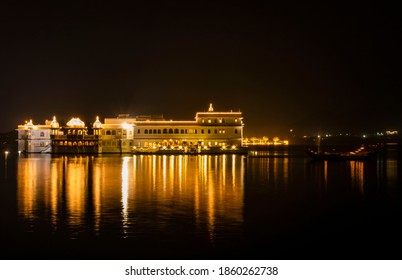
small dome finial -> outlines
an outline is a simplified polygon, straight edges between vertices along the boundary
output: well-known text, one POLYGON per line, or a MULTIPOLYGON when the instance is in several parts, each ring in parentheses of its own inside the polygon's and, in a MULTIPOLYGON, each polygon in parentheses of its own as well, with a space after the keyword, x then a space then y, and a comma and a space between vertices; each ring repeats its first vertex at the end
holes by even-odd
POLYGON ((98 129, 102 128, 102 124, 99 120, 99 116, 96 116, 96 120, 93 125, 93 128, 98 128, 98 129))
POLYGON ((210 106, 208 110, 209 112, 213 112, 214 110, 211 102, 210 105, 210 106))
POLYGON ((56 116, 53 116, 53 119, 50 124, 52 128, 58 128, 59 126, 59 124, 56 119, 56 116))

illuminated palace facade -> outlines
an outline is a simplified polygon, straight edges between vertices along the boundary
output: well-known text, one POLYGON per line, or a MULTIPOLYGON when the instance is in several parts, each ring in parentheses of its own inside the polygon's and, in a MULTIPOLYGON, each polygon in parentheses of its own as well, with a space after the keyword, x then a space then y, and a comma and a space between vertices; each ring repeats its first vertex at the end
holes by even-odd
POLYGON ((209 111, 196 113, 195 120, 189 121, 182 121, 166 120, 161 117, 141 116, 133 117, 123 114, 115 118, 105 118, 102 124, 98 117, 89 129, 79 118, 73 118, 62 128, 54 116, 53 121, 46 121, 44 125, 35 125, 30 121, 18 126, 18 147, 19 151, 30 153, 48 152, 55 153, 129 153, 134 150, 145 149, 181 149, 198 151, 202 149, 219 148, 223 149, 241 147, 243 139, 243 130, 244 126, 242 113, 230 111, 216 112, 210 103, 209 111))

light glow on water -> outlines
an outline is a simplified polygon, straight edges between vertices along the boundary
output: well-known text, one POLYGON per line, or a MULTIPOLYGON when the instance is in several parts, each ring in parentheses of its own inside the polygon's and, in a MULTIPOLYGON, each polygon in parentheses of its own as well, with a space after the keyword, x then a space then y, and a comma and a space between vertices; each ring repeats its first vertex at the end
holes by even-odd
POLYGON ((128 237, 138 234, 146 234, 146 232, 138 232, 135 225, 144 214, 156 222, 150 226, 147 221, 141 226, 159 228, 175 219, 175 215, 184 216, 193 212, 196 226, 208 233, 208 239, 213 240, 216 234, 217 221, 236 221, 235 224, 241 224, 243 217, 243 205, 242 156, 236 156, 167 156, 126 156, 122 157, 64 156, 52 158, 46 155, 39 158, 21 158, 18 162, 18 189, 19 213, 34 225, 41 214, 49 212, 51 219, 48 227, 53 227, 52 231, 57 232, 59 223, 65 222, 73 239, 91 229, 98 235, 108 231, 110 226, 120 219, 115 214, 121 212, 122 230, 122 237, 128 237), (226 172, 229 167, 231 172, 226 172))
MULTIPOLYGON (((50 240, 71 253, 66 241, 82 242, 83 249, 75 248, 78 258, 80 253, 90 254, 85 248, 94 249, 93 257, 105 250, 120 254, 124 248, 136 248, 125 253, 130 257, 130 253, 147 254, 147 258, 167 257, 171 254, 199 256, 199 252, 219 252, 228 256, 242 256, 241 251, 251 258, 255 257, 254 253, 262 251, 270 258, 284 258, 289 251, 293 258, 298 258, 305 240, 316 257, 323 256, 330 258, 329 252, 346 252, 351 245, 360 247, 353 251, 354 256, 362 256, 366 246, 348 238, 363 233, 366 241, 382 234, 380 225, 385 225, 391 230, 393 236, 381 241, 399 245, 392 237, 400 232, 392 222, 400 212, 401 198, 397 185, 401 177, 398 158, 389 156, 372 163, 349 161, 341 162, 313 161, 306 157, 281 156, 273 153, 258 156, 224 155, 108 155, 99 156, 75 155, 63 156, 41 155, 16 156, 8 159, 8 163, 15 166, 15 185, 11 185, 13 176, 0 176, 7 187, 0 189, 3 194, 15 187, 15 212, 17 224, 13 237, 17 243, 30 238, 35 242, 27 241, 25 245, 46 244, 50 240), (331 248, 328 252, 322 246, 310 247, 317 242, 331 248), (335 245, 331 240, 335 238, 341 239, 335 245)), ((47 252, 63 254, 49 245, 47 252)), ((13 171, 2 166, 2 172, 13 171)), ((12 192, 8 204, 13 202, 12 192)))

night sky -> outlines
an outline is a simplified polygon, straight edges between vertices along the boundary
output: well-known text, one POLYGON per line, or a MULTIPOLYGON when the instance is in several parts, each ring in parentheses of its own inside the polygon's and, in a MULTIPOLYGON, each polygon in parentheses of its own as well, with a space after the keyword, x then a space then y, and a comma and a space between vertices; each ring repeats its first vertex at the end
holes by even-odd
POLYGON ((401 55, 399 9, 378 2, 341 5, 332 1, 324 6, 302 3, 298 7, 286 2, 283 6, 249 1, 131 1, 129 6, 120 5, 117 1, 106 5, 96 2, 73 6, 69 1, 57 1, 57 6, 41 5, 37 0, 28 5, 18 1, 3 1, 0 5, 0 132, 11 131, 30 117, 39 124, 55 115, 62 121, 75 116, 94 121, 95 117, 113 117, 120 113, 141 114, 163 114, 167 119, 192 120, 196 112, 207 110, 210 102, 214 104, 215 110, 241 110, 245 116, 245 136, 281 136, 293 128, 297 134, 314 133, 318 131, 341 132, 367 132, 392 129, 402 130, 402 111, 398 96, 401 91, 399 84, 401 55))

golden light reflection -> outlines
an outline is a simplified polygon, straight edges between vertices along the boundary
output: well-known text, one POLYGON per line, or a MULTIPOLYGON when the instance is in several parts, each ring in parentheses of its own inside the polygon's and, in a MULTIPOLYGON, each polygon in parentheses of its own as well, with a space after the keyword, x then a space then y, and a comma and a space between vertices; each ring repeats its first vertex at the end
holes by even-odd
POLYGON ((166 186, 167 170, 167 156, 165 155, 163 155, 163 163, 162 167, 163 177, 163 189, 166 190, 166 186))
POLYGON ((126 157, 114 156, 91 157, 87 156, 65 156, 53 158, 48 154, 43 157, 21 158, 18 162, 18 209, 23 218, 34 219, 38 215, 50 214, 51 218, 49 222, 56 231, 61 219, 67 220, 66 225, 73 238, 90 228, 98 235, 111 224, 121 222, 123 238, 135 235, 135 225, 142 216, 152 217, 152 226, 163 230, 167 223, 179 216, 193 216, 192 222, 213 241, 219 228, 219 223, 241 224, 243 220, 244 176, 245 169, 243 155, 220 156, 196 155, 130 156, 126 157))
POLYGON ((69 211, 70 216, 69 221, 70 225, 75 226, 81 225, 82 220, 84 216, 85 212, 84 213, 86 183, 87 169, 88 158, 80 157, 67 158, 66 179, 66 201, 67 207, 69 211))
POLYGON ((285 186, 288 186, 289 178, 289 158, 287 156, 282 160, 284 161, 283 164, 283 174, 284 182, 285 186))
POLYGON ((52 160, 50 166, 50 197, 49 197, 52 221, 53 226, 57 228, 57 226, 58 205, 60 204, 59 194, 60 196, 61 191, 63 171, 59 166, 60 166, 60 160, 52 160))
POLYGON ((151 156, 153 157, 152 164, 152 189, 154 190, 156 189, 157 175, 157 164, 158 162, 159 164, 159 160, 157 163, 157 157, 156 155, 151 156))
POLYGON ((272 186, 276 188, 281 187, 287 188, 289 183, 289 168, 290 160, 286 157, 282 157, 282 155, 272 156, 266 156, 265 151, 261 155, 249 157, 247 161, 248 166, 247 170, 249 173, 248 179, 251 184, 256 185, 262 184, 266 185, 267 184, 272 186))
POLYGON ((364 193, 364 162, 358 161, 350 161, 350 173, 353 186, 354 185, 358 188, 361 193, 364 193))
POLYGON ((398 160, 394 159, 387 159, 386 164, 386 170, 385 170, 387 178, 387 181, 389 185, 397 186, 398 184, 398 160))
POLYGON ((35 158, 37 159, 29 158, 20 158, 18 161, 17 173, 18 197, 18 212, 26 218, 33 219, 37 217, 43 206, 48 207, 54 207, 51 199, 55 196, 51 193, 52 189, 50 185, 51 180, 49 180, 50 166, 50 158, 48 157, 35 158), (45 202, 44 206, 41 202, 45 202))
POLYGON ((122 197, 121 202, 122 200, 122 212, 123 226, 124 230, 127 226, 128 220, 128 207, 129 187, 129 168, 128 164, 130 160, 130 157, 124 157, 123 160, 122 167, 122 171, 121 175, 122 179, 122 188, 121 186, 122 197))
POLYGON ((93 169, 88 171, 93 173, 93 190, 94 218, 94 228, 96 235, 99 235, 100 231, 100 222, 102 210, 102 186, 104 181, 103 172, 103 166, 100 165, 95 159, 96 158, 92 158, 93 164, 93 169))

